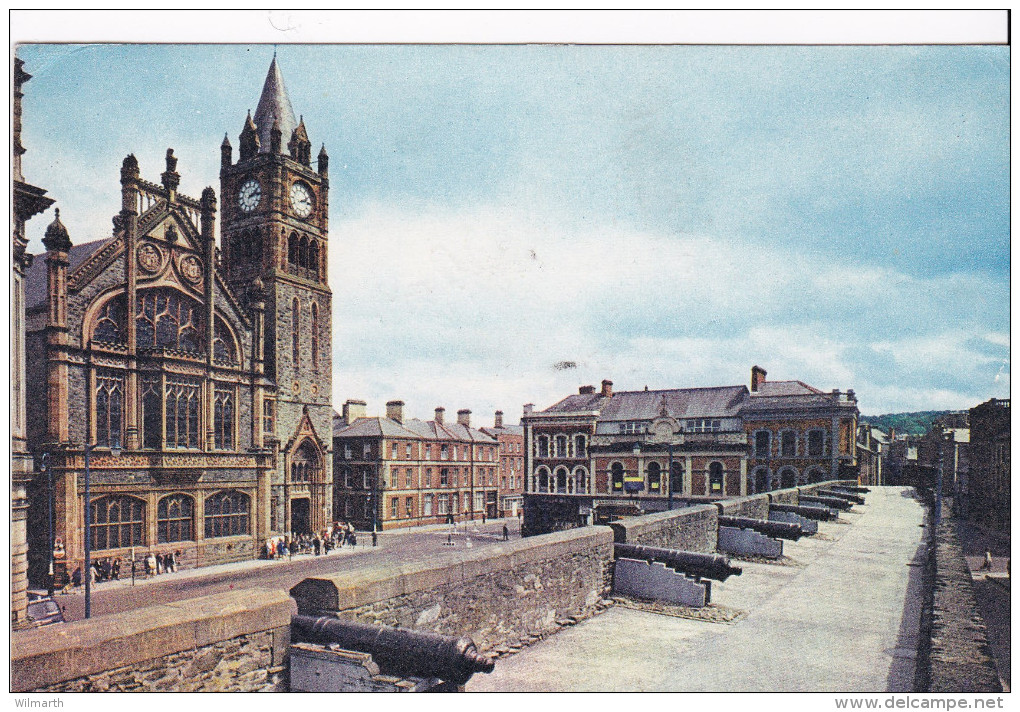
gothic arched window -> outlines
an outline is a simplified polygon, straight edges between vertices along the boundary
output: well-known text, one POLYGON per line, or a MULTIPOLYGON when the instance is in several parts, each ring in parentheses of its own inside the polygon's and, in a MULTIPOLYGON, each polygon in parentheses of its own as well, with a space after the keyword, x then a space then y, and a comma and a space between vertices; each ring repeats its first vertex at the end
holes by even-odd
POLYGON ((183 379, 173 379, 167 378, 164 397, 166 430, 165 437, 165 448, 199 448, 200 387, 198 383, 183 379))
POLYGON ((121 437, 123 422, 122 414, 123 410, 124 376, 120 372, 103 370, 97 373, 95 392, 95 444, 103 447, 120 446, 122 442, 121 437))
POLYGON ((722 493, 724 482, 724 469, 722 463, 718 462, 712 462, 709 466, 709 475, 710 493, 722 493))
POLYGON ((175 494, 161 498, 158 503, 157 514, 157 543, 165 543, 181 541, 189 541, 194 539, 193 531, 194 503, 193 498, 185 494, 175 494))
POLYGON ((234 425, 235 395, 233 389, 224 389, 216 388, 214 395, 214 444, 216 449, 229 450, 234 449, 234 425))
POLYGON ((662 468, 659 463, 652 461, 647 466, 647 473, 649 489, 652 492, 658 492, 661 486, 662 468))
POLYGON ((100 311, 93 329, 92 340, 96 342, 113 344, 125 342, 126 336, 124 328, 125 322, 125 300, 122 294, 106 302, 100 311))
POLYGON ((611 477, 611 487, 613 491, 622 491, 624 486, 624 469, 622 463, 616 462, 611 465, 610 471, 611 477))
POLYGON ((92 549, 97 550, 122 548, 144 545, 145 517, 145 504, 143 500, 127 496, 105 496, 94 500, 91 504, 89 529, 92 541, 92 549))
POLYGON ((214 341, 214 357, 217 361, 235 364, 237 363, 235 340, 229 329, 221 319, 217 317, 215 322, 214 341))
POLYGON ((242 535, 249 534, 249 528, 250 498, 245 494, 235 490, 228 490, 211 495, 205 501, 205 538, 211 538, 242 535))
POLYGON ((203 325, 201 306, 193 300, 177 292, 167 289, 155 289, 139 292, 138 303, 136 315, 136 336, 139 349, 169 349, 191 353, 200 353, 203 349, 202 329, 203 325))
POLYGON ((295 452, 291 460, 291 482, 317 482, 321 480, 320 465, 320 459, 316 450, 312 444, 306 440, 295 452))
POLYGON ((292 232, 289 237, 288 242, 288 262, 292 265, 297 267, 299 259, 298 237, 296 233, 292 232))

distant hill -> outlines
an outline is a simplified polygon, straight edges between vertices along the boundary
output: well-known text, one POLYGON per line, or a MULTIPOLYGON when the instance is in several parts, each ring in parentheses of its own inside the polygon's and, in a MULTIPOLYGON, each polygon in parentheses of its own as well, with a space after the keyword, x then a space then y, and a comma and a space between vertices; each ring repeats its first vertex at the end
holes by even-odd
POLYGON ((860 422, 865 422, 876 428, 887 431, 891 428, 895 428, 897 433, 904 433, 914 435, 922 435, 928 431, 933 421, 938 417, 954 411, 943 410, 941 411, 926 411, 890 414, 874 416, 860 416, 860 422))

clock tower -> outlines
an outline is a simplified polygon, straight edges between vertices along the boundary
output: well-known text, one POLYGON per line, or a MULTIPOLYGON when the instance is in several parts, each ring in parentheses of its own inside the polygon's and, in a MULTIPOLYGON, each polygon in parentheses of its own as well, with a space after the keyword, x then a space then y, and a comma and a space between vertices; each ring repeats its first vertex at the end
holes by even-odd
POLYGON ((331 294, 327 280, 328 230, 328 156, 323 145, 313 169, 310 143, 303 120, 295 117, 274 53, 254 117, 249 112, 239 136, 239 157, 233 162, 233 149, 226 136, 221 147, 221 270, 231 290, 248 312, 257 336, 251 365, 264 376, 256 389, 252 427, 256 443, 275 452, 277 466, 269 486, 270 530, 275 533, 305 533, 324 528, 332 518, 331 294))

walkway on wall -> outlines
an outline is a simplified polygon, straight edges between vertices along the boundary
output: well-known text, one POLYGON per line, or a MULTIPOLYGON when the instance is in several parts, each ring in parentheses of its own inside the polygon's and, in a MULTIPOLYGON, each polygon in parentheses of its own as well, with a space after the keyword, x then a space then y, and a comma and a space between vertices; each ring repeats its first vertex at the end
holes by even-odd
POLYGON ((617 606, 596 617, 561 632, 497 663, 494 674, 473 676, 468 691, 911 691, 921 602, 923 508, 906 487, 873 487, 865 505, 840 515, 840 522, 822 523, 817 536, 784 543, 789 566, 741 562, 744 574, 713 585, 713 603, 746 611, 746 617, 730 624, 710 623, 661 615, 617 606))

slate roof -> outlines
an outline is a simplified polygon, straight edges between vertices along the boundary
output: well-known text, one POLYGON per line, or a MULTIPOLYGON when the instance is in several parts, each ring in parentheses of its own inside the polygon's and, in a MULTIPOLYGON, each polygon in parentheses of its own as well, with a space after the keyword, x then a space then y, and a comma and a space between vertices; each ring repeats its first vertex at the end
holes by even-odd
POLYGON ((440 425, 434 421, 424 421, 417 419, 410 419, 401 424, 391 419, 383 417, 369 417, 359 418, 349 425, 340 418, 334 417, 333 437, 389 437, 414 438, 432 440, 450 440, 471 441, 494 445, 497 441, 493 437, 476 429, 463 426, 457 423, 440 425))
MULTIPOLYGON (((48 295, 46 253, 34 255, 32 264, 26 272, 25 287, 26 309, 30 310, 46 303, 48 295)), ((116 238, 109 237, 102 239, 77 245, 73 245, 69 253, 69 265, 67 274, 69 276, 91 256, 116 238)))
POLYGON ((270 133, 275 119, 281 132, 281 150, 286 151, 293 132, 298 125, 274 54, 253 120, 256 126, 260 142, 259 153, 269 152, 271 147, 270 133))
POLYGON ((767 381, 759 385, 759 390, 750 394, 752 397, 767 396, 785 396, 808 395, 814 394, 819 395, 825 394, 824 392, 798 380, 793 380, 789 381, 767 381))
POLYGON ((499 428, 493 427, 484 427, 479 430, 493 437, 497 437, 501 435, 523 436, 524 432, 523 426, 519 425, 505 425, 499 428))
POLYGON ((349 425, 338 424, 333 431, 334 437, 391 437, 416 438, 417 434, 403 427, 395 421, 382 417, 365 417, 357 419, 349 425))
POLYGON ((742 386, 638 391, 617 391, 610 397, 604 397, 600 393, 572 395, 543 411, 544 414, 599 410, 598 421, 628 421, 651 420, 659 416, 665 398, 666 414, 677 419, 716 417, 736 417, 748 396, 747 387, 742 386))

